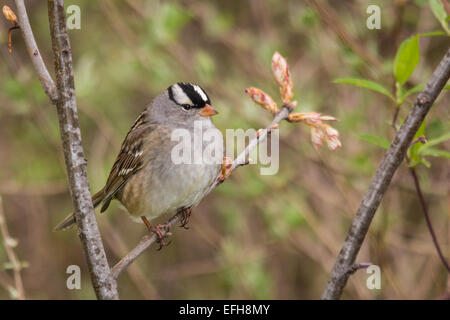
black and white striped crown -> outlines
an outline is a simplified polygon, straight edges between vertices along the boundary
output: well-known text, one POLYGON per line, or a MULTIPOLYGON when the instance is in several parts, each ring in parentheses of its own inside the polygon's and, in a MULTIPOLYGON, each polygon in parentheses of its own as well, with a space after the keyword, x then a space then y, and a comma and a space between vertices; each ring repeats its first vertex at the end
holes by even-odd
POLYGON ((181 106, 186 105, 195 108, 203 108, 206 104, 210 104, 210 100, 208 96, 204 90, 199 86, 194 84, 183 82, 179 82, 174 84, 168 88, 169 95, 170 99, 176 103, 181 106))

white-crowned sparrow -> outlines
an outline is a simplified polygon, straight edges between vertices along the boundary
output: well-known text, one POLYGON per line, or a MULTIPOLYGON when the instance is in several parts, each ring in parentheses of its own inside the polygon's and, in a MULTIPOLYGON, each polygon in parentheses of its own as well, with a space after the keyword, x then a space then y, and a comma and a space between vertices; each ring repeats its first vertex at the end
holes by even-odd
MULTIPOLYGON (((183 225, 187 223, 191 207, 197 204, 203 197, 220 172, 221 164, 216 161, 206 161, 175 164, 171 158, 172 148, 178 143, 170 138, 174 129, 183 129, 190 134, 192 140, 198 138, 203 141, 203 133, 207 130, 215 130, 219 138, 213 141, 221 151, 220 160, 223 155, 223 140, 222 135, 209 118, 218 113, 210 105, 210 100, 207 94, 197 85, 179 82, 173 85, 156 97, 152 103, 140 114, 126 136, 118 156, 112 168, 104 188, 95 194, 92 199, 94 207, 101 206, 101 213, 107 209, 112 199, 118 199, 125 207, 130 215, 137 221, 143 221, 150 230, 161 236, 161 229, 149 225, 148 221, 167 213, 182 210, 186 213, 183 225), (200 121, 202 131, 194 129, 195 121, 200 121)), ((75 223, 74 215, 70 214, 61 223, 56 226, 54 230, 63 230, 72 227, 75 223)), ((193 154, 200 151, 194 149, 195 142, 189 143, 193 154)), ((203 152, 206 145, 202 143, 203 152)))

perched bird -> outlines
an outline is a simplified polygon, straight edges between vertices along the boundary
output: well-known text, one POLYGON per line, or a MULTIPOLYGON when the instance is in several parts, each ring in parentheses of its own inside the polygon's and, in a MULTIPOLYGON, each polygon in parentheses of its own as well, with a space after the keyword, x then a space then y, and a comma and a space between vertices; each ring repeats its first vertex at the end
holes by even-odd
MULTIPOLYGON (((211 107, 209 97, 201 87, 194 84, 181 82, 172 85, 155 99, 138 117, 127 134, 104 187, 94 195, 92 199, 94 207, 101 206, 101 212, 105 211, 113 199, 119 200, 134 220, 144 222, 150 231, 157 234, 159 242, 163 244, 164 232, 168 231, 167 225, 150 226, 149 221, 166 213, 183 211, 182 227, 186 225, 190 215, 190 208, 198 203, 205 195, 211 185, 219 175, 221 168, 221 162, 214 159, 200 159, 203 161, 188 161, 188 163, 174 163, 172 156, 172 150, 179 142, 172 140, 171 136, 174 130, 184 130, 188 137, 186 146, 190 149, 192 155, 204 151, 208 144, 202 142, 200 151, 196 149, 195 139, 203 140, 203 134, 208 130, 213 131, 218 138, 211 142, 222 154, 212 156, 223 158, 223 138, 221 133, 213 124, 210 117, 216 115, 217 111, 211 107)), ((63 230, 72 227, 75 223, 75 217, 72 213, 56 226, 54 230, 63 230)))

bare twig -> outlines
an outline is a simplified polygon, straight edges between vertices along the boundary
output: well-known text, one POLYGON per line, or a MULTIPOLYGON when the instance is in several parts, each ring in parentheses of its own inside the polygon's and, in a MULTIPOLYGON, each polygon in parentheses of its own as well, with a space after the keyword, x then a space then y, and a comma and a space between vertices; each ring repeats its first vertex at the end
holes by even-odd
MULTIPOLYGON (((129 278, 134 284, 141 293, 143 298, 147 300, 161 299, 158 292, 155 288, 152 283, 147 277, 142 268, 138 263, 133 263, 127 270, 129 278)), ((114 225, 107 219, 103 219, 101 227, 103 231, 105 246, 110 248, 116 257, 121 257, 129 252, 126 244, 122 236, 118 231, 114 225)))
POLYGON ((20 270, 22 268, 21 264, 14 251, 12 243, 13 239, 10 237, 6 222, 6 219, 3 210, 3 206, 2 199, 0 196, 0 228, 5 248, 7 256, 12 266, 13 273, 14 277, 14 288, 17 294, 17 299, 21 300, 25 300, 25 294, 20 270))
POLYGON ((48 0, 48 11, 55 64, 58 98, 56 102, 64 154, 70 189, 72 197, 75 217, 77 222, 79 236, 83 246, 91 276, 91 280, 98 299, 118 299, 117 285, 111 274, 96 220, 87 178, 86 163, 84 156, 78 119, 74 83, 71 48, 67 31, 64 6, 64 0, 48 0))
POLYGON ((356 263, 358 264, 354 264, 347 270, 346 274, 348 275, 352 275, 357 271, 361 269, 367 269, 370 265, 371 267, 372 263, 356 263))
POLYGON ((52 78, 49 73, 47 68, 43 60, 34 38, 32 30, 29 21, 26 10, 23 0, 15 0, 16 8, 17 8, 18 24, 22 32, 24 40, 26 47, 34 68, 38 76, 42 86, 45 92, 52 102, 56 103, 58 96, 57 88, 52 78))
POLYGON ((419 142, 423 144, 426 144, 427 142, 426 137, 424 136, 419 136, 419 137, 412 141, 410 145, 410 147, 411 147, 417 143, 419 143, 419 142))
POLYGON ((339 299, 346 284, 349 276, 346 272, 354 262, 367 233, 371 222, 376 211, 390 183, 395 172, 402 162, 413 138, 420 125, 437 97, 450 77, 450 49, 449 49, 434 72, 423 91, 419 94, 413 107, 392 142, 376 172, 366 193, 364 196, 350 227, 346 238, 337 258, 326 287, 322 295, 322 299, 339 299))
POLYGON ((395 133, 397 133, 397 121, 400 110, 400 106, 399 106, 395 104, 395 111, 393 116, 392 125, 391 125, 395 133))
POLYGON ((374 66, 374 71, 381 68, 382 65, 379 59, 370 52, 366 50, 366 47, 362 45, 350 35, 342 25, 341 20, 336 12, 326 1, 320 0, 308 0, 307 2, 316 8, 320 16, 325 22, 329 27, 329 28, 335 32, 344 44, 349 46, 354 52, 367 62, 369 66, 374 66))
MULTIPOLYGON (((233 170, 240 166, 247 164, 247 158, 251 151, 260 143, 265 140, 267 136, 279 122, 287 118, 292 109, 285 106, 275 117, 270 125, 252 140, 249 143, 243 151, 233 160, 231 170, 233 170)), ((117 279, 121 272, 123 271, 147 249, 152 244, 158 239, 155 235, 145 235, 141 240, 137 246, 133 249, 112 268, 112 273, 114 278, 117 279)), ((183 214, 180 212, 175 215, 167 221, 169 228, 174 226, 181 218, 183 214)), ((209 194, 220 183, 217 178, 206 193, 209 194)))
POLYGON ((414 167, 410 167, 409 170, 413 178, 415 187, 419 198, 428 228, 434 244, 437 252, 443 264, 450 274, 450 267, 446 259, 443 254, 439 244, 433 227, 431 222, 431 218, 427 208, 426 202, 424 197, 422 191, 418 177, 416 171, 414 167))
MULTIPOLYGON (((427 226, 433 241, 434 245, 439 256, 445 268, 450 272, 450 268, 448 263, 443 254, 438 241, 433 227, 431 221, 431 219, 422 190, 416 171, 414 167, 410 167, 410 160, 407 154, 405 156, 407 165, 409 166, 409 171, 413 179, 416 192, 418 196, 425 218, 427 226)), ((397 125, 396 125, 398 113, 400 106, 398 105, 396 106, 397 110, 392 121, 392 127, 395 133, 397 133, 397 125)), ((425 144, 426 140, 425 136, 420 136, 411 142, 409 147, 411 147, 415 144, 421 142, 419 143, 425 144)))
POLYGON ((0 286, 2 287, 9 292, 13 291, 11 290, 16 290, 14 287, 13 281, 8 275, 3 273, 4 272, 0 272, 0 286))

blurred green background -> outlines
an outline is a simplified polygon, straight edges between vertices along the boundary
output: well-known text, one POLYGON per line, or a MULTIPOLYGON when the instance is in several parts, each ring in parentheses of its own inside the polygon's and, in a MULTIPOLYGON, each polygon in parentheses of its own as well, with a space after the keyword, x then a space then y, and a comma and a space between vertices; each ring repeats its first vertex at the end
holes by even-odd
MULTIPOLYGON (((275 176, 260 176, 258 165, 241 168, 194 209, 188 230, 173 228, 172 244, 159 252, 152 246, 119 278, 119 292, 122 299, 310 299, 319 298, 357 207, 384 153, 383 149, 362 139, 361 135, 378 136, 390 141, 393 135, 390 124, 394 110, 393 102, 374 91, 333 83, 333 79, 344 77, 364 77, 381 83, 394 93, 393 62, 397 48, 404 39, 417 33, 441 29, 426 1, 297 1, 291 0, 205 1, 83 0, 66 2, 66 6, 77 4, 81 9, 81 30, 70 30, 80 122, 92 192, 103 186, 125 135, 136 117, 154 97, 176 81, 187 81, 199 84, 207 91, 220 115, 214 118, 216 126, 224 132, 228 128, 262 128, 270 122, 271 115, 254 104, 244 93, 245 87, 256 86, 278 99, 278 90, 271 73, 271 57, 275 50, 288 58, 299 112, 314 111, 339 117, 340 121, 333 125, 339 130, 343 147, 335 153, 323 148, 318 153, 312 147, 307 126, 280 123, 280 170, 275 176), (366 9, 372 3, 381 7, 381 30, 368 30, 366 9)), ((32 299, 95 299, 76 229, 55 234, 50 230, 73 208, 67 186, 56 111, 43 92, 25 49, 20 32, 13 32, 13 54, 7 51, 7 29, 12 25, 2 17, 0 21, 0 191, 10 235, 19 241, 14 251, 26 264, 22 272, 26 297, 32 299), (66 267, 73 263, 82 267, 82 290, 67 290, 66 285, 66 267)), ((380 266, 382 274, 382 289, 367 290, 365 270, 359 271, 351 278, 343 296, 349 299, 430 299, 442 296, 450 286, 447 274, 434 249, 407 166, 403 165, 397 173, 378 211, 357 262, 371 262, 380 266)), ((429 156, 430 168, 420 165, 417 169, 437 234, 445 254, 449 257, 449 168, 447 159, 429 156)), ((133 223, 115 202, 98 220, 110 264, 116 263, 148 231, 141 225, 133 223)), ((420 62, 408 83, 408 87, 425 83, 450 44, 449 36, 420 37, 420 62)), ((53 66, 46 2, 26 1, 29 16, 39 48, 52 74, 53 66)), ((428 139, 449 133, 449 96, 443 92, 427 118, 425 135, 428 139)), ((11 275, 3 244, 0 248, 0 274, 11 275)), ((399 119, 404 119, 414 100, 413 94, 401 108, 399 119)), ((11 299, 11 294, 0 285, 0 299, 11 299)), ((449 149, 448 140, 439 145, 443 151, 449 149)), ((1 1, 14 9, 13 1, 1 1)))

